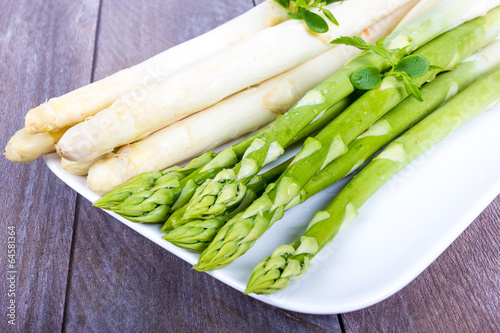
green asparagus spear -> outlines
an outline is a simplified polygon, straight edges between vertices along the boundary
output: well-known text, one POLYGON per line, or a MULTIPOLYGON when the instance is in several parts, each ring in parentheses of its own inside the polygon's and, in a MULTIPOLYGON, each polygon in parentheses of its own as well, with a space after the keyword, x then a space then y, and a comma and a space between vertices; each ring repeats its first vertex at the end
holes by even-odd
MULTIPOLYGON (((360 133, 409 95, 401 84, 393 84, 395 78, 387 77, 380 87, 365 94, 317 135, 306 140, 301 150, 287 169, 274 184, 269 185, 265 193, 252 204, 237 221, 232 221, 224 226, 214 240, 201 255, 195 269, 203 271, 223 267, 246 252, 265 231, 276 221, 282 218, 286 206, 296 197, 307 182, 319 171, 336 158, 348 151, 348 146, 360 133)), ((486 16, 467 23, 435 39, 415 52, 440 67, 450 69, 457 66, 464 57, 488 44, 500 31, 500 8, 492 11, 486 16), (496 24, 489 24, 491 19, 495 20, 496 24)), ((433 77, 434 73, 429 73, 416 80, 420 85, 433 77)))
POLYGON ((229 219, 229 215, 223 215, 211 219, 197 220, 193 220, 188 222, 182 226, 173 230, 163 237, 166 240, 179 247, 195 252, 200 252, 205 249, 219 230, 229 219))
POLYGON ((287 287, 291 279, 298 279, 306 273, 310 265, 310 260, 322 249, 331 242, 338 232, 354 219, 358 214, 359 208, 384 184, 412 161, 432 146, 445 138, 455 130, 477 115, 497 104, 500 100, 500 68, 495 70, 479 80, 415 126, 405 134, 392 143, 357 175, 353 179, 335 198, 325 211, 318 212, 312 220, 303 236, 296 242, 290 245, 279 246, 270 257, 265 258, 254 269, 247 286, 246 293, 256 293, 265 294, 279 291, 287 287))
MULTIPOLYGON (((215 154, 212 152, 207 152, 197 158, 192 160, 187 166, 182 168, 178 166, 174 166, 158 172, 147 172, 140 174, 94 202, 93 205, 97 207, 110 210, 114 207, 119 205, 136 194, 150 189, 164 183, 171 185, 172 181, 182 179, 206 164, 214 158, 215 154)), ((135 200, 136 204, 145 200, 144 196, 140 196, 139 202, 136 198, 129 201, 135 200)))
MULTIPOLYGON (((382 70, 388 68, 388 60, 370 52, 365 52, 316 88, 307 93, 299 102, 268 130, 262 138, 254 140, 241 161, 232 168, 224 170, 212 180, 205 182, 191 199, 185 212, 186 216, 191 219, 207 217, 224 214, 224 205, 213 207, 209 202, 220 202, 219 198, 239 194, 234 192, 234 185, 244 190, 244 184, 264 166, 279 157, 284 151, 283 147, 287 145, 290 137, 296 131, 321 116, 323 110, 346 94, 352 92, 353 88, 350 78, 357 69, 370 65, 382 70), (217 193, 211 190, 217 188, 217 193)), ((347 116, 341 115, 342 120, 337 122, 337 126, 348 130, 332 130, 322 143, 321 154, 326 149, 330 150, 322 162, 323 166, 345 151, 350 141, 366 128, 355 126, 346 127, 345 124, 359 122, 364 126, 368 126, 408 95, 401 81, 393 77, 387 77, 384 82, 375 92, 371 91, 363 97, 363 101, 355 104, 362 109, 347 116), (380 110, 380 112, 365 112, 365 109, 380 110), (381 96, 389 98, 388 104, 381 96), (375 99, 373 94, 379 94, 375 99)), ((403 51, 408 52, 421 45, 419 41, 431 39, 444 30, 441 19, 450 22, 441 5, 385 38, 384 45, 403 47, 403 51)), ((445 48, 449 45, 456 51, 458 60, 460 55, 470 53, 468 49, 469 45, 462 45, 463 49, 456 48, 454 44, 461 42, 459 38, 450 35, 442 47, 433 42, 429 43, 436 48, 424 47, 422 51, 415 54, 424 56, 433 65, 448 69, 452 68, 459 63, 451 61, 449 57, 455 55, 445 48)), ((489 20, 498 20, 498 11, 492 10, 487 18, 482 17, 464 29, 478 35, 479 44, 491 39, 490 34, 496 34, 495 28, 488 28, 489 20)), ((296 181, 292 178, 285 179, 291 184, 283 183, 281 193, 287 192, 287 196, 279 195, 278 200, 295 196, 301 187, 295 187, 296 181), (288 185, 294 186, 288 194, 288 185)), ((318 140, 309 139, 303 148, 308 151, 315 150, 319 144, 318 140)), ((434 70, 416 80, 420 85, 437 72, 434 70)), ((308 178, 301 175, 302 183, 307 182, 308 178)), ((458 31, 455 36, 464 36, 463 31, 458 31)), ((283 212, 272 210, 277 212, 276 218, 283 212)), ((469 43, 474 47, 474 43, 468 38, 469 43)), ((497 24, 491 24, 497 29, 497 24)))
MULTIPOLYGON (((500 41, 496 41, 464 61, 453 71, 441 74, 433 81, 423 86, 421 92, 426 102, 422 103, 410 96, 375 123, 365 132, 350 144, 348 152, 330 163, 310 180, 293 200, 285 207, 285 211, 298 204, 305 202, 307 199, 343 178, 360 167, 376 152, 392 140, 421 120, 449 99, 453 97, 476 80, 500 64, 500 41)), ((198 252, 204 250, 216 235, 218 230, 223 226, 228 219, 226 215, 223 224, 220 219, 197 220, 183 225, 177 222, 173 223, 174 231, 163 238, 174 244, 198 252)), ((178 214, 182 216, 182 208, 173 214, 171 218, 178 214)), ((233 218, 231 222, 238 220, 238 216, 233 218)))

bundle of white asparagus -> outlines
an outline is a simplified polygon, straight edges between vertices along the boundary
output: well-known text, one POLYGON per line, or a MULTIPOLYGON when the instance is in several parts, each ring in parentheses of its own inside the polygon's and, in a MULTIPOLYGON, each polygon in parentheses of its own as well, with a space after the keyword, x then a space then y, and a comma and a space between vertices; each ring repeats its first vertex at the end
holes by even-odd
MULTIPOLYGON (((272 0, 268 0, 242 15, 208 33, 170 49, 140 64, 57 98, 53 98, 27 113, 25 128, 16 133, 7 146, 5 155, 9 160, 28 163, 45 153, 54 152, 55 146, 62 157, 62 165, 67 171, 84 176, 91 166, 88 181, 89 188, 99 193, 106 193, 141 172, 161 169, 193 157, 216 146, 263 126, 288 109, 309 90, 332 74, 357 52, 354 48, 329 45, 330 40, 343 35, 359 35, 372 42, 391 31, 406 13, 417 3, 413 16, 444 0, 395 0, 389 3, 379 0, 352 0, 327 6, 339 22, 341 26, 330 26, 329 33, 313 34, 303 21, 287 20, 287 11, 272 0)), ((412 18, 410 13, 405 20, 412 18)))

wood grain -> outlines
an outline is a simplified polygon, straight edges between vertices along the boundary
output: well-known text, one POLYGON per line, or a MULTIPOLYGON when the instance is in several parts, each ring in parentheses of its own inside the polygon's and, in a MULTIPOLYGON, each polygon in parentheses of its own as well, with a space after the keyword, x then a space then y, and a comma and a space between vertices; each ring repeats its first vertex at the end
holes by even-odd
MULTIPOLYGON (((311 316, 284 311, 249 298, 207 275, 193 271, 188 264, 174 256, 84 201, 79 207, 68 297, 64 323, 66 331, 134 331, 153 332, 158 331, 257 332, 265 331, 276 332, 294 328, 304 332, 341 332, 337 316, 311 316)), ((96 58, 95 78, 99 79, 116 71, 135 64, 165 49, 194 37, 219 25, 251 8, 254 4, 249 0, 232 1, 228 0, 203 3, 193 0, 180 2, 176 1, 155 1, 141 2, 104 0, 101 9, 96 58)))
MULTIPOLYGON (((5 256, 7 249, 7 226, 15 226, 17 251, 16 256, 17 284, 16 296, 17 312, 16 328, 7 324, 6 309, 8 300, 6 279, 8 266, 3 256, 1 266, 2 286, 0 331, 7 332, 14 329, 23 332, 50 332, 60 330, 62 323, 76 199, 76 194, 56 178, 41 161, 28 165, 13 164, 2 157, 0 161, 1 174, 0 179, 0 247, 5 256)), ((24 115, 28 109, 39 104, 49 97, 58 95, 90 82, 98 0, 73 1, 0 1, 0 75, 2 82, 0 89, 0 143, 3 148, 12 134, 24 125, 24 115)))
POLYGON ((415 280, 395 295, 376 305, 360 311, 341 315, 347 332, 397 332, 402 330, 406 332, 500 332, 500 242, 500 195, 437 260, 415 280))

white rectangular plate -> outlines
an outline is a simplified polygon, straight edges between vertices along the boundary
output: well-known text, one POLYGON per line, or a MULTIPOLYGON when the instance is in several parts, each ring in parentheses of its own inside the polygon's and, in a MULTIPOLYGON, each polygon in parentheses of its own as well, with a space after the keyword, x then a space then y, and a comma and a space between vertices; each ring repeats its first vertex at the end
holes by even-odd
MULTIPOLYGON (((306 276, 293 282, 285 291, 272 295, 262 296, 250 295, 262 301, 284 309, 313 314, 330 314, 354 311, 374 304, 392 295, 409 283, 437 258, 487 206, 500 192, 500 130, 500 107, 495 107, 467 124, 444 141, 432 148, 381 188, 360 210, 360 215, 334 239, 333 243, 312 261, 312 267, 306 276)), ((315 212, 324 208, 346 182, 342 181, 317 195, 304 204, 292 209, 264 235, 248 253, 223 269, 208 273, 240 291, 244 290, 253 267, 279 245, 294 242, 302 233, 315 212)), ((114 217, 167 250, 192 264, 197 261, 198 255, 178 248, 161 239, 160 226, 137 224, 110 213, 114 217)), ((55 154, 45 156, 45 161, 51 170, 68 185, 90 201, 94 201, 99 197, 85 186, 85 178, 72 175, 61 169, 59 157, 55 154)))

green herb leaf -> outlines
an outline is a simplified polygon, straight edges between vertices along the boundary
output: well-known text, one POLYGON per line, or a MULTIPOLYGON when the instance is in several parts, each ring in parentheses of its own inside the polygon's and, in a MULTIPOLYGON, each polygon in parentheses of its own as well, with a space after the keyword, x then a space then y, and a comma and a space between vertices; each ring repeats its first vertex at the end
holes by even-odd
POLYGON ((276 2, 283 7, 288 10, 290 6, 290 0, 275 0, 275 2, 276 2))
POLYGON ((303 18, 303 11, 302 11, 298 13, 293 13, 289 12, 288 15, 289 17, 293 19, 302 20, 303 18))
POLYGON ((369 90, 373 89, 377 87, 381 84, 382 77, 383 77, 378 68, 373 66, 366 66, 361 68, 354 72, 354 73, 351 77, 351 82, 356 89, 365 90, 369 90))
POLYGON ((404 58, 400 61, 398 63, 394 68, 394 72, 405 72, 412 79, 420 77, 426 74, 429 70, 430 65, 426 58, 420 55, 411 55, 404 58))
POLYGON ((342 44, 356 47, 363 50, 370 50, 371 48, 370 44, 366 43, 362 38, 356 36, 352 37, 343 36, 338 38, 331 41, 330 43, 333 44, 342 44))
POLYGON ((342 44, 356 47, 356 48, 367 51, 371 50, 382 57, 386 59, 393 64, 394 61, 392 53, 388 50, 381 46, 375 45, 370 44, 366 42, 361 38, 356 36, 352 37, 346 37, 344 36, 331 41, 331 44, 342 44))
POLYGON ((432 65, 429 66, 429 71, 437 70, 441 70, 442 72, 443 68, 441 68, 443 67, 432 65))
POLYGON ((407 93, 413 95, 418 101, 423 102, 423 98, 422 94, 420 90, 420 86, 411 78, 409 76, 406 72, 400 72, 393 76, 395 76, 403 80, 403 83, 405 87, 407 93))
POLYGON ((308 10, 311 8, 315 8, 322 12, 326 18, 338 27, 339 23, 329 9, 323 7, 337 2, 342 2, 347 0, 275 0, 278 4, 288 10, 288 16, 293 19, 303 19, 311 30, 317 33, 324 33, 328 31, 329 27, 327 21, 321 16, 308 10))
POLYGON ((303 13, 303 18, 306 23, 311 30, 317 33, 324 33, 328 31, 329 29, 327 22, 319 15, 312 12, 306 9, 303 13))
POLYGON ((321 10, 326 17, 333 23, 338 26, 339 26, 339 23, 333 15, 328 9, 324 8, 321 9, 321 10))
POLYGON ((384 43, 386 39, 386 37, 384 37, 380 39, 376 42, 376 45, 380 47, 384 47, 384 43))
POLYGON ((420 101, 424 101, 420 90, 420 86, 414 79, 420 77, 433 70, 440 69, 439 67, 430 65, 426 58, 420 55, 413 55, 405 56, 408 52, 408 46, 398 49, 393 49, 389 50, 384 47, 384 39, 381 39, 374 45, 367 43, 360 37, 341 37, 330 42, 333 44, 342 44, 356 47, 362 50, 368 51, 369 50, 388 60, 391 64, 392 68, 382 75, 376 67, 364 67, 355 72, 351 78, 352 84, 358 89, 369 90, 379 86, 382 78, 386 76, 393 76, 403 81, 406 91, 420 101))
POLYGON ((404 58, 405 58, 405 57, 407 53, 407 51, 409 47, 409 45, 406 46, 400 49, 399 50, 397 54, 397 59, 396 61, 398 62, 404 58))

